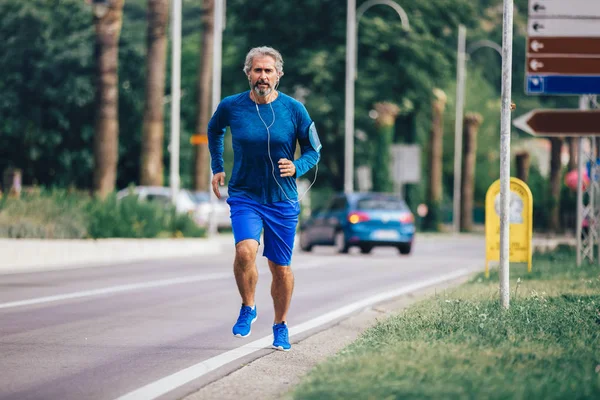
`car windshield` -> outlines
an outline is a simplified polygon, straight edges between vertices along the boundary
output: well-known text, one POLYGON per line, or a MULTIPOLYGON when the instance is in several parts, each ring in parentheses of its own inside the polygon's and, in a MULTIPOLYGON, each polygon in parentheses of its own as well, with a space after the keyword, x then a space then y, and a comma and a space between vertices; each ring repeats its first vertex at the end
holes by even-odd
POLYGON ((399 211, 406 210, 407 207, 403 200, 398 198, 388 197, 367 197, 357 200, 357 210, 384 210, 399 211))

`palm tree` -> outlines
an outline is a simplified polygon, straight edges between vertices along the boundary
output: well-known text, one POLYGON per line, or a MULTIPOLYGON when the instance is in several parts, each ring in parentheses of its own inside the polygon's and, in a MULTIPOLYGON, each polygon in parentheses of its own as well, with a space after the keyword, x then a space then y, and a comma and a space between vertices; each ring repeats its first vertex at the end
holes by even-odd
POLYGON ((446 94, 440 89, 435 88, 433 92, 434 96, 432 103, 432 121, 430 130, 429 155, 429 179, 427 191, 427 200, 429 211, 424 221, 424 226, 426 230, 439 230, 439 224, 441 221, 440 208, 443 194, 442 187, 443 135, 443 117, 447 99, 446 94))
POLYGON ((483 121, 483 117, 477 113, 467 113, 464 118, 463 127, 463 150, 461 186, 461 203, 460 222, 459 226, 461 231, 471 231, 473 224, 473 212, 475 179, 476 159, 477 147, 477 137, 479 129, 483 121))
POLYGON ((96 68, 96 100, 94 150, 94 164, 93 189, 96 194, 102 197, 115 190, 118 159, 118 72, 118 46, 122 23, 122 12, 124 0, 110 0, 105 11, 94 14, 94 22, 96 34, 95 52, 96 68))
POLYGON ((377 115, 376 121, 377 133, 377 152, 378 156, 375 160, 372 177, 373 183, 373 190, 377 192, 389 192, 393 191, 393 184, 390 166, 392 162, 390 151, 393 143, 394 129, 395 120, 400 111, 398 106, 389 102, 379 102, 374 105, 377 115))
POLYGON ((141 151, 140 184, 163 186, 163 156, 164 122, 163 100, 165 87, 167 39, 167 31, 169 12, 169 0, 148 0, 147 29, 147 58, 146 93, 141 151))
MULTIPOLYGON (((211 113, 210 101, 211 95, 211 83, 213 50, 212 46, 214 31, 214 0, 204 0, 202 19, 201 50, 200 66, 198 72, 198 107, 197 116, 196 133, 205 139, 207 134, 207 128, 211 113)), ((209 154, 207 141, 203 140, 195 147, 194 189, 198 191, 208 191, 209 187, 209 154)))

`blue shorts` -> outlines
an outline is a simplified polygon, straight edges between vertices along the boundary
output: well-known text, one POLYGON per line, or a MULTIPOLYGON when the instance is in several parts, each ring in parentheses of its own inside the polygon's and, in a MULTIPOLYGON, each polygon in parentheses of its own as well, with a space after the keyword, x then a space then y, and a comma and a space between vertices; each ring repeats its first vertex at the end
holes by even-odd
POLYGON ((246 197, 230 197, 226 200, 230 207, 230 213, 235 243, 249 239, 253 239, 260 243, 261 232, 264 228, 264 247, 263 256, 278 265, 287 266, 291 264, 292 254, 300 206, 298 202, 283 201, 269 204, 261 204, 246 197))

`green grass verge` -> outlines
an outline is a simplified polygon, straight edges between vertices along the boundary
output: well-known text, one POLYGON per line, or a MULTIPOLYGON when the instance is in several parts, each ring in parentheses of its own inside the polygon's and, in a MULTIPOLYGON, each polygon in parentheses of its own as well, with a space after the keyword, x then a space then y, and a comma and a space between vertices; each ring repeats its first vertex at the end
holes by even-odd
POLYGON ((499 305, 497 270, 488 280, 481 274, 458 288, 446 291, 419 303, 369 329, 354 343, 310 372, 292 394, 295 399, 557 399, 600 399, 600 266, 575 267, 575 253, 565 250, 534 257, 533 271, 530 275, 520 267, 511 270, 511 307, 503 311, 499 305))

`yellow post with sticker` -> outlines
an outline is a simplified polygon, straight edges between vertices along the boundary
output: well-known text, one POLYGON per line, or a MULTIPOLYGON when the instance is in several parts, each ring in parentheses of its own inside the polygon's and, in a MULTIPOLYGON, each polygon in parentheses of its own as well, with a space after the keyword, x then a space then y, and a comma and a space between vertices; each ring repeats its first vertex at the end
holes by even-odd
MULTIPOLYGON (((527 263, 529 273, 532 269, 533 196, 527 184, 518 178, 510 177, 509 217, 509 262, 527 263)), ((499 261, 500 251, 500 180, 496 180, 489 188, 486 195, 485 208, 485 223, 486 253, 485 276, 489 278, 489 261, 499 261)))

